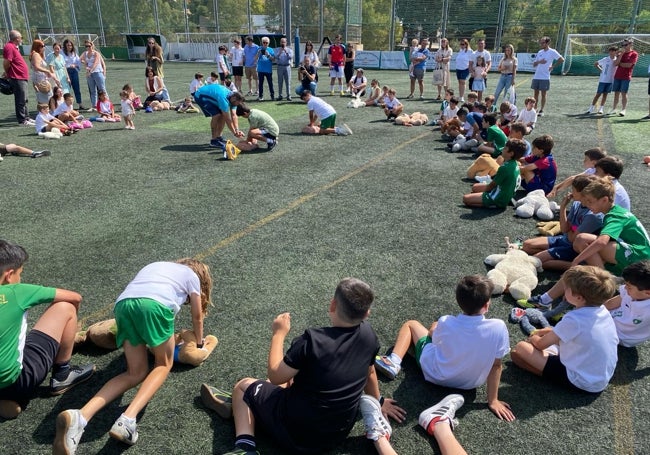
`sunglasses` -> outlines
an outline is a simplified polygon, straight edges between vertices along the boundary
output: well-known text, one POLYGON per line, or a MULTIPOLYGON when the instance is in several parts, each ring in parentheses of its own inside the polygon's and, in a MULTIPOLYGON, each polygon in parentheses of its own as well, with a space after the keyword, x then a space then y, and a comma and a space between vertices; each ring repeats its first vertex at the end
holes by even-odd
POLYGON ((85 45, 85 48, 89 48, 93 46, 90 45, 85 45))

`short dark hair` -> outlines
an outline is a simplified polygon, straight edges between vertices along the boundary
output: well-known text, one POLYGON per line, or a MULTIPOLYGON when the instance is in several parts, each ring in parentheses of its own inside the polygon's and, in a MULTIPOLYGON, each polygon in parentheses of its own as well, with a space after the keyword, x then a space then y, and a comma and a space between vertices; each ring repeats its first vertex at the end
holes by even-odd
POLYGON ((490 126, 491 126, 495 125, 497 121, 497 117, 496 113, 488 113, 483 115, 483 121, 487 122, 490 126))
POLYGON ((341 311, 338 313, 350 323, 360 323, 367 315, 371 305, 374 300, 374 293, 368 284, 358 279, 349 277, 340 281, 335 290, 334 298, 337 303, 337 308, 341 311))
POLYGON ((640 290, 650 290, 650 260, 644 260, 628 265, 622 272, 622 278, 628 283, 636 287, 640 290))
POLYGON ((23 266, 28 259, 28 255, 25 249, 21 246, 5 240, 0 240, 0 274, 8 270, 13 269, 15 270, 23 266))
POLYGON ((532 142, 532 146, 537 148, 543 151, 544 155, 549 155, 552 151, 554 145, 554 141, 551 135, 545 134, 535 138, 532 142))
POLYGON ((235 102, 241 103, 245 101, 245 99, 243 95, 239 92, 232 92, 229 96, 229 100, 230 104, 234 103, 235 102))
POLYGON ((485 305, 490 300, 494 287, 493 282, 486 277, 481 275, 469 275, 461 278, 456 287, 456 300, 465 315, 471 315, 477 314, 485 305))
POLYGON ((237 116, 242 116, 245 114, 249 114, 251 111, 249 107, 244 104, 241 104, 237 106, 236 113, 237 116))
POLYGON ((585 157, 586 157, 593 161, 597 161, 607 156, 607 154, 606 150, 601 147, 594 147, 589 149, 584 152, 585 157))
POLYGON ((586 306, 599 306, 613 296, 616 289, 616 283, 613 275, 609 272, 599 267, 584 265, 578 265, 567 270, 562 276, 565 286, 574 293, 583 297, 586 302, 586 306))
POLYGON ((466 117, 468 115, 468 111, 467 109, 463 107, 464 108, 459 109, 457 113, 457 117, 462 117, 460 116, 466 117))
POLYGON ((623 166, 623 162, 620 158, 613 156, 605 156, 597 161, 594 166, 601 169, 605 174, 614 178, 619 179, 622 174, 624 165, 623 166))
POLYGON ((459 98, 455 96, 451 96, 449 100, 449 103, 452 103, 457 105, 459 102, 459 98))
POLYGON ((579 174, 572 180, 571 186, 579 192, 581 192, 592 182, 599 177, 594 176, 596 175, 579 174))
POLYGON ((505 145, 512 154, 513 152, 513 159, 518 160, 524 156, 528 147, 525 141, 521 139, 509 139, 505 145))
POLYGON ((303 99, 308 95, 311 95, 311 91, 309 90, 305 90, 301 93, 300 98, 303 99))
POLYGON ((485 113, 487 112, 487 106, 486 104, 482 102, 477 102, 479 103, 475 103, 474 107, 478 109, 480 112, 485 113))
POLYGON ((525 136, 527 131, 526 126, 523 122, 512 122, 514 123, 510 123, 510 131, 516 131, 522 134, 522 137, 524 134, 525 136))

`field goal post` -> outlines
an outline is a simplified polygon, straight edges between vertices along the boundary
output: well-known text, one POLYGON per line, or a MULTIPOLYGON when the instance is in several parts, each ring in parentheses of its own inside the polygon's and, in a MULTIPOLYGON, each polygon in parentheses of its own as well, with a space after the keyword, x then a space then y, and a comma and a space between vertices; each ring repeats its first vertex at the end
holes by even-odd
POLYGON ((55 33, 38 33, 38 39, 42 40, 46 46, 51 47, 56 42, 62 44, 65 39, 71 40, 75 45, 76 50, 78 54, 81 54, 85 40, 91 41, 96 49, 99 42, 99 36, 96 34, 84 34, 62 33, 59 34, 55 33))
POLYGON ((594 62, 607 55, 609 46, 619 46, 624 39, 631 38, 633 41, 633 47, 638 52, 640 57, 650 55, 650 34, 567 34, 567 42, 564 54, 565 60, 562 66, 562 74, 568 74, 576 67, 593 66, 594 62))
POLYGON ((229 51, 233 39, 241 35, 236 32, 224 32, 220 33, 176 33, 176 42, 169 42, 169 59, 181 61, 195 61, 214 62, 218 53, 218 47, 221 45, 226 45, 229 51))

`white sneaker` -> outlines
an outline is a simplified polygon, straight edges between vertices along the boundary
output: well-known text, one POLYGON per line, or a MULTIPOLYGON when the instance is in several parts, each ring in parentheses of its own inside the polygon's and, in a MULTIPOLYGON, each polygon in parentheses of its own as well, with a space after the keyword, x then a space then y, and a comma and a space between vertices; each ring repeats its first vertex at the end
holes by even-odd
POLYGON ((421 427, 426 431, 432 421, 443 421, 447 420, 453 429, 458 425, 458 421, 454 419, 456 410, 460 408, 464 403, 464 396, 457 394, 452 394, 447 396, 442 400, 433 406, 421 412, 418 421, 421 427))
POLYGON ((616 111, 617 110, 613 109, 611 110, 606 114, 608 115, 612 115, 616 114, 616 111))
POLYGON ((84 431, 84 427, 81 423, 81 414, 80 410, 73 409, 64 411, 59 414, 56 419, 56 434, 53 445, 53 455, 74 455, 81 438, 84 431))
POLYGON ((339 135, 340 136, 347 136, 349 133, 342 127, 337 127, 339 126, 335 127, 335 134, 339 135))
POLYGON ((492 179, 491 179, 490 175, 486 175, 482 176, 475 176, 475 180, 480 183, 487 183, 487 184, 491 183, 492 179))
POLYGON ((342 126, 343 130, 349 135, 352 135, 353 133, 349 126, 348 125, 344 123, 342 126))
POLYGON ((359 408, 363 418, 364 427, 367 439, 374 441, 376 441, 383 437, 390 438, 392 433, 392 429, 388 421, 383 415, 381 411, 381 406, 378 400, 369 395, 363 394, 360 400, 360 404, 359 408))
POLYGON ((115 439, 125 443, 129 445, 133 445, 137 442, 138 438, 137 425, 134 423, 129 423, 127 419, 124 415, 121 415, 113 425, 108 435, 115 439))
POLYGON ((594 110, 594 106, 592 104, 587 111, 586 113, 588 114, 592 114, 594 110))
POLYGON ((463 146, 459 143, 455 143, 457 144, 453 144, 451 151, 455 153, 460 151, 462 147, 463 146))
POLYGON ((624 109, 620 111, 618 115, 622 117, 626 115, 626 110, 624 109))
POLYGON ((597 113, 598 115, 602 115, 604 114, 604 110, 602 106, 601 106, 598 111, 597 113))

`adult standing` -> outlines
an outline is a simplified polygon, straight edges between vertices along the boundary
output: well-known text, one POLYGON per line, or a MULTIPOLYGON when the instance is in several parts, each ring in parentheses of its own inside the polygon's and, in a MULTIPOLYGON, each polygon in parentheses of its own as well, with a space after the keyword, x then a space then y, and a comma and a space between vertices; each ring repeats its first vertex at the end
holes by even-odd
POLYGON ((467 80, 470 74, 469 65, 473 56, 473 52, 467 39, 461 39, 459 52, 457 53, 456 60, 456 75, 459 87, 459 95, 461 102, 464 102, 464 96, 467 80))
POLYGON ((438 92, 436 100, 439 101, 442 99, 442 88, 446 91, 450 84, 450 63, 453 52, 449 45, 448 39, 443 37, 440 41, 440 46, 435 56, 435 60, 439 69, 443 69, 443 80, 442 84, 437 84, 437 90, 438 92))
POLYGON ((414 94, 416 79, 419 86, 420 97, 419 95, 420 100, 424 99, 423 95, 424 87, 423 81, 426 70, 426 63, 429 57, 429 42, 427 38, 423 38, 420 42, 420 46, 414 53, 411 61, 413 64, 413 70, 411 75, 410 73, 410 94, 406 97, 409 99, 413 98, 414 94))
POLYGON ((504 54, 499 64, 497 69, 500 73, 500 75, 494 95, 495 99, 493 104, 498 107, 498 100, 502 91, 506 94, 510 87, 515 85, 515 80, 518 64, 518 60, 514 55, 514 47, 512 44, 508 44, 503 47, 504 54))
MULTIPOLYGON (((147 67, 151 67, 156 75, 162 80, 164 80, 163 63, 164 63, 162 47, 156 42, 154 37, 148 37, 147 42, 147 46, 145 52, 145 58, 147 67)), ((164 87, 162 93, 163 100, 172 103, 166 87, 163 82, 164 87)))
POLYGON ((91 107, 89 110, 94 110, 94 108, 97 104, 98 92, 102 91, 106 93, 105 80, 106 69, 104 60, 102 56, 94 47, 93 43, 89 40, 85 40, 84 44, 85 48, 85 52, 80 57, 82 63, 85 67, 86 78, 90 95, 91 107))
POLYGON ((279 95, 277 100, 282 100, 283 85, 286 87, 287 101, 291 101, 291 82, 290 84, 291 76, 291 69, 294 55, 292 49, 287 46, 287 38, 280 38, 280 46, 275 51, 275 55, 277 66, 278 90, 279 95))
POLYGON ((335 80, 338 79, 339 87, 339 91, 341 95, 345 94, 342 83, 342 80, 344 76, 344 72, 346 48, 341 42, 342 37, 339 33, 335 38, 335 42, 328 48, 330 76, 330 95, 334 95, 334 88, 335 80))
POLYGON ((546 103, 546 94, 550 87, 550 76, 553 69, 564 62, 564 59, 558 51, 550 47, 550 39, 547 35, 538 40, 541 48, 537 53, 533 62, 533 66, 536 70, 532 80, 531 87, 534 91, 535 105, 539 107, 538 114, 539 118, 544 115, 543 111, 546 103), (541 101, 539 96, 541 92, 541 101))
POLYGON ((244 51, 241 45, 241 41, 238 37, 233 40, 233 45, 230 50, 229 55, 231 63, 235 86, 240 93, 242 89, 242 77, 244 74, 244 51))
POLYGON ((70 81, 66 68, 66 63, 62 53, 61 52, 61 44, 56 41, 53 45, 53 52, 49 54, 46 60, 50 70, 54 74, 54 78, 57 84, 62 90, 62 94, 70 93, 71 90, 70 81))
POLYGON ((49 100, 52 95, 52 87, 49 79, 54 79, 54 74, 45 62, 45 57, 44 53, 45 45, 43 41, 38 39, 33 40, 29 58, 32 71, 32 80, 33 86, 36 92, 36 99, 39 104, 48 104, 49 100))
MULTIPOLYGON (((485 64, 484 72, 487 74, 490 71, 492 63, 491 55, 489 51, 485 49, 485 40, 482 38, 480 38, 477 43, 477 50, 473 52, 472 59, 470 60, 469 67, 470 74, 474 74, 474 68, 476 65, 478 57, 483 57, 485 64)), ((485 86, 487 89, 487 76, 484 77, 485 86)), ((470 77, 470 88, 472 87, 473 77, 470 77)))
POLYGON ((222 135, 225 125, 229 128, 235 137, 244 137, 244 133, 238 129, 237 117, 232 112, 235 108, 245 100, 239 92, 232 92, 226 87, 220 84, 209 84, 198 88, 194 94, 195 101, 202 110, 206 117, 211 117, 211 136, 210 147, 216 148, 220 148, 225 151, 226 142, 222 135))
POLYGON ((273 49, 269 47, 270 41, 269 37, 263 37, 261 40, 261 45, 258 50, 256 57, 257 70, 259 95, 257 101, 264 101, 263 90, 264 81, 266 78, 272 102, 275 98, 274 93, 274 88, 272 74, 272 65, 275 58, 275 54, 273 49))
POLYGON ((625 116, 628 97, 628 91, 632 76, 633 69, 638 60, 638 53, 632 49, 633 43, 632 38, 627 38, 622 43, 623 50, 617 51, 617 57, 614 63, 616 70, 614 74, 613 88, 614 94, 614 99, 611 114, 615 113, 620 96, 622 109, 619 113, 619 116, 625 116))
POLYGON ((20 32, 16 30, 11 30, 9 34, 9 40, 5 45, 3 49, 3 63, 4 75, 8 80, 14 95, 15 113, 18 123, 25 126, 34 126, 35 122, 29 118, 27 104, 27 91, 29 76, 29 69, 19 49, 22 42, 22 36, 20 32))
POLYGON ((81 66, 81 62, 75 48, 74 44, 71 40, 67 39, 63 43, 63 51, 66 68, 71 87, 74 92, 76 101, 78 105, 78 110, 86 110, 83 106, 79 81, 79 71, 81 66))
POLYGON ((246 38, 246 43, 244 47, 244 70, 246 78, 248 82, 249 90, 246 95, 249 96, 258 96, 258 85, 257 62, 257 54, 259 49, 258 45, 254 43, 253 37, 249 35, 246 38), (253 91, 253 87, 252 80, 256 81, 255 82, 253 91))
POLYGON ((349 87, 349 83, 353 76, 355 72, 354 67, 354 63, 356 56, 356 52, 355 48, 351 43, 347 43, 346 48, 345 60, 344 69, 344 75, 345 79, 346 87, 349 87))

